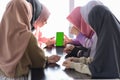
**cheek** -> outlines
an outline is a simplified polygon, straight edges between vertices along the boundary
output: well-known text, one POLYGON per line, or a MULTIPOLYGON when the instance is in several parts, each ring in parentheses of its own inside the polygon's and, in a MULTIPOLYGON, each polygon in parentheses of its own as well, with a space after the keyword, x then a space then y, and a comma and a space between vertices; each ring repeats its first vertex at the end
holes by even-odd
POLYGON ((38 26, 40 27, 44 26, 44 23, 39 23, 38 26))

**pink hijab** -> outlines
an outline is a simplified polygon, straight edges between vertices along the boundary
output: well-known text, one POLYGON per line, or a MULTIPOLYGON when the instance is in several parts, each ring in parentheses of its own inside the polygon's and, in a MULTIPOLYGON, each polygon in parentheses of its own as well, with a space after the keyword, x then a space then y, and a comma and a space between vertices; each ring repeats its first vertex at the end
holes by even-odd
POLYGON ((68 20, 69 21, 75 26, 79 29, 80 32, 89 38, 91 38, 94 32, 91 28, 89 24, 87 24, 81 15, 80 11, 80 7, 78 7, 74 8, 74 9, 69 15, 67 18, 68 20))
POLYGON ((7 6, 6 10, 1 21, 0 26, 0 70, 5 73, 5 75, 10 77, 14 77, 15 73, 16 67, 19 61, 23 55, 25 51, 29 41, 30 37, 31 37, 30 28, 31 25, 30 22, 32 16, 31 9, 32 11, 30 4, 24 0, 11 0, 7 6))
MULTIPOLYGON (((41 12, 39 16, 35 22, 33 24, 36 22, 41 22, 42 25, 43 23, 43 19, 44 20, 48 21, 46 20, 49 18, 50 14, 49 10, 42 4, 42 7, 41 12)), ((44 44, 47 40, 47 38, 43 37, 42 36, 42 32, 40 31, 40 27, 43 27, 41 26, 38 25, 34 26, 36 30, 35 33, 34 33, 38 41, 40 47, 42 44, 43 42, 44 44)), ((43 25, 43 26, 44 26, 45 25, 43 25)))

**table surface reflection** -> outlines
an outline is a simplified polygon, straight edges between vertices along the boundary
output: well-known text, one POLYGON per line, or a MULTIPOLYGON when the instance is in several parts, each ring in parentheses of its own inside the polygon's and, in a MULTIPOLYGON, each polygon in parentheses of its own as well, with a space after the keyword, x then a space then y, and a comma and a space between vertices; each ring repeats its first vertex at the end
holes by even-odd
POLYGON ((63 51, 64 47, 55 47, 51 48, 47 49, 48 48, 44 49, 46 55, 49 56, 55 54, 57 54, 62 57, 61 58, 56 64, 49 64, 48 67, 47 65, 45 69, 31 69, 31 80, 77 80, 86 79, 90 79, 91 77, 87 75, 83 74, 80 73, 72 69, 67 69, 63 66, 62 65, 62 64, 65 59, 65 55, 66 55, 63 51))

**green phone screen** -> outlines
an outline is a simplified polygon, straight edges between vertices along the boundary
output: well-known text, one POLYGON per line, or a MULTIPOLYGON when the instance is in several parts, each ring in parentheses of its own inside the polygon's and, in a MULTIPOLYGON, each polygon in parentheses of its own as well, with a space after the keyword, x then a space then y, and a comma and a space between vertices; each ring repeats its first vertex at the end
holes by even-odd
POLYGON ((56 46, 63 46, 64 44, 64 32, 56 32, 56 46))

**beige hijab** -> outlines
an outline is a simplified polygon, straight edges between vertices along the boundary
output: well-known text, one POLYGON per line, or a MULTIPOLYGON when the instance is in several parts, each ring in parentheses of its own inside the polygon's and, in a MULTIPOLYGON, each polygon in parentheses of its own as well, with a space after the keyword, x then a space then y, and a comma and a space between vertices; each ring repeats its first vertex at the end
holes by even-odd
POLYGON ((24 0, 11 0, 7 6, 6 10, 1 21, 0 26, 0 68, 6 75, 7 76, 14 77, 15 73, 16 66, 19 61, 23 55, 28 44, 29 40, 31 36, 29 29, 30 31, 30 22, 32 14, 31 7, 29 3, 24 0))

